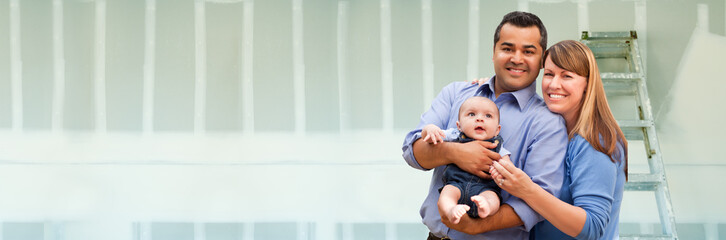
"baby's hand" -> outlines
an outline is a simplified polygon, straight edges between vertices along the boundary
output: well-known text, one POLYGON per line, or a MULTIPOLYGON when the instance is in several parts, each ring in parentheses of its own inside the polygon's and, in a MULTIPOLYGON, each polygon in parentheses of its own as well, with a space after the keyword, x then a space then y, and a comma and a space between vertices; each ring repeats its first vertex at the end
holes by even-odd
POLYGON ((476 78, 471 81, 471 84, 478 84, 480 86, 487 82, 490 79, 488 78, 480 78, 476 79, 476 78))
POLYGON ((423 137, 423 141, 426 142, 436 144, 439 142, 443 142, 443 140, 445 137, 445 132, 442 130, 437 126, 432 124, 427 124, 422 130, 421 136, 423 137))

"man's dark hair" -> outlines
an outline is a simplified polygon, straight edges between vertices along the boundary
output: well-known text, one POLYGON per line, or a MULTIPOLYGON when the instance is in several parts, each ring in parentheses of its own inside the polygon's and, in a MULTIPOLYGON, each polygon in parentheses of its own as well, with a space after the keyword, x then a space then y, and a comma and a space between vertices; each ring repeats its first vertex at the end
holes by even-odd
POLYGON ((547 32, 545 27, 539 17, 531 13, 518 11, 514 11, 509 13, 504 16, 501 22, 496 29, 494 37, 494 45, 495 47, 500 38, 500 33, 502 26, 508 23, 513 25, 517 27, 524 28, 533 26, 537 26, 539 30, 540 34, 540 41, 539 43, 543 49, 542 48, 543 53, 547 48, 547 32))

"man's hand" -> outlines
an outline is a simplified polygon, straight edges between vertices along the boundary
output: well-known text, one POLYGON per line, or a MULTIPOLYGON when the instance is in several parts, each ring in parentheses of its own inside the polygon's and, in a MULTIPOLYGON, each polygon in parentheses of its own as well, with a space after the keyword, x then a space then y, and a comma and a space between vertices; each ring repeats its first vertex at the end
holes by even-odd
POLYGON ((490 148, 495 148, 497 144, 484 141, 472 141, 464 144, 459 144, 458 150, 452 152, 452 162, 465 171, 485 179, 492 179, 488 172, 493 161, 501 159, 501 156, 497 153, 491 150, 490 148))
POLYGON ((492 164, 492 161, 502 159, 499 154, 491 150, 496 147, 496 144, 484 141, 472 141, 468 143, 442 142, 436 145, 427 142, 420 138, 413 143, 413 153, 420 166, 427 169, 432 169, 436 167, 452 163, 456 165, 463 170, 482 178, 491 179, 491 177, 487 172, 492 164))

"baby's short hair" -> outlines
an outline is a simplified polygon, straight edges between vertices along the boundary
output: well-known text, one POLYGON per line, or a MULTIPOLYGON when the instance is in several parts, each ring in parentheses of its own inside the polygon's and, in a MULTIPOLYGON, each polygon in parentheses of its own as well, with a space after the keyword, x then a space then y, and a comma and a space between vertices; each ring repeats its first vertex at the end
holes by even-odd
POLYGON ((492 102, 495 107, 497 115, 497 122, 500 122, 500 113, 499 109, 493 101, 488 98, 481 96, 473 96, 468 98, 461 104, 461 105, 459 109, 458 116, 459 120, 461 118, 462 108, 466 102, 467 102, 474 99, 481 99, 487 102, 492 102))

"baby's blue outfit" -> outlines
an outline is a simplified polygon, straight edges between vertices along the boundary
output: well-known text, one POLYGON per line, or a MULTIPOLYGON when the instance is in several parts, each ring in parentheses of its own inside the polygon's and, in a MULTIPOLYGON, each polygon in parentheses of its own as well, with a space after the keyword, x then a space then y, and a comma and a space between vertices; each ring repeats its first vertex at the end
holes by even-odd
MULTIPOLYGON (((444 171, 443 179, 444 185, 451 185, 457 187, 461 193, 458 204, 463 204, 469 206, 470 208, 467 212, 468 215, 473 218, 479 218, 477 205, 470 198, 483 192, 490 190, 495 192, 501 203, 501 188, 491 179, 484 179, 463 170, 454 164, 448 164, 444 171)), ((488 142, 497 143, 497 146, 492 150, 496 152, 500 151, 503 141, 502 136, 498 135, 490 139, 484 140, 488 142)), ((476 140, 466 136, 465 134, 461 133, 455 142, 465 143, 476 140)))

